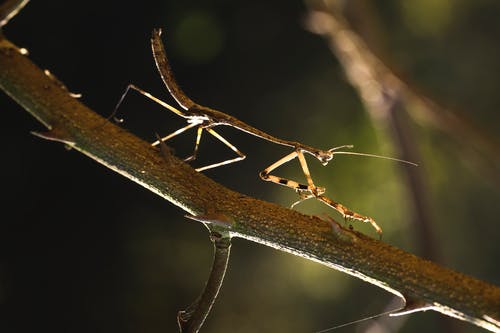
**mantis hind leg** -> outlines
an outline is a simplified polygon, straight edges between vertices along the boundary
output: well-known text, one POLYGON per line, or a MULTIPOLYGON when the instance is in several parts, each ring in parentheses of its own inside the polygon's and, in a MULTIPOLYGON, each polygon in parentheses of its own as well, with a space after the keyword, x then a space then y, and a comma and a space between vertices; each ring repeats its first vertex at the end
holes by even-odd
POLYGON ((196 138, 194 150, 192 155, 184 159, 185 162, 191 161, 196 159, 200 142, 201 140, 201 136, 203 132, 203 127, 201 126, 199 126, 197 130, 197 136, 196 138))
POLYGON ((212 164, 202 167, 196 169, 198 172, 224 165, 236 162, 242 160, 247 157, 233 145, 213 129, 204 127, 202 124, 196 122, 190 124, 175 131, 166 136, 159 138, 154 142, 153 141, 152 146, 160 145, 164 142, 180 134, 193 127, 198 126, 196 139, 193 154, 184 159, 185 162, 191 161, 196 159, 199 148, 200 143, 203 130, 205 130, 209 133, 227 146, 236 153, 238 157, 220 162, 212 164))
MULTIPOLYGON (((198 172, 213 168, 219 167, 220 166, 229 164, 240 161, 246 158, 246 155, 244 154, 212 128, 205 128, 208 133, 209 133, 227 146, 236 153, 238 157, 226 160, 216 163, 212 164, 202 167, 196 169, 198 172)), ((195 155, 198 149, 199 140, 201 136, 201 132, 199 127, 198 131, 197 142, 195 148, 195 155)))
POLYGON ((198 125, 200 125, 196 123, 191 123, 186 126, 179 129, 171 133, 166 136, 160 138, 151 144, 152 146, 156 146, 160 144, 160 142, 164 142, 184 132, 189 129, 198 125))

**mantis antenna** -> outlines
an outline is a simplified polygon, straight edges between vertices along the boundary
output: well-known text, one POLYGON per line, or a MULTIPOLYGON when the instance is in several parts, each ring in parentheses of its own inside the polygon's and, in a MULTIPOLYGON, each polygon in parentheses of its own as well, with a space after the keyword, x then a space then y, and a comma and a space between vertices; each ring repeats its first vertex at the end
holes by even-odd
POLYGON ((355 155, 360 156, 371 157, 389 160, 397 162, 399 162, 414 166, 418 166, 418 164, 416 163, 401 159, 390 157, 373 154, 356 152, 342 151, 334 151, 333 154, 337 154, 338 155, 342 154, 347 155, 355 155))

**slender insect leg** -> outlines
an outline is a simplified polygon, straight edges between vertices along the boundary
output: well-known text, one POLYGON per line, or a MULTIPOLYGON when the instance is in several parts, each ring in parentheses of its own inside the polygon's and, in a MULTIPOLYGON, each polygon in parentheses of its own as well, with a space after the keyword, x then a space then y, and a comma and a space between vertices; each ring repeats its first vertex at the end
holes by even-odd
POLYGON ((285 156, 279 160, 275 162, 265 169, 261 171, 259 175, 262 180, 266 181, 270 181, 277 184, 289 187, 297 191, 307 191, 310 189, 307 185, 299 183, 295 181, 280 177, 268 174, 278 167, 288 162, 298 156, 298 151, 293 151, 293 152, 285 156))
POLYGON ((299 196, 300 196, 299 200, 295 201, 290 207, 292 209, 297 205, 302 202, 306 200, 311 198, 315 198, 316 196, 312 194, 311 193, 308 189, 307 191, 303 191, 299 192, 299 196))
POLYGON ((116 117, 116 115, 118 112, 119 107, 120 107, 129 91, 132 87, 136 87, 131 84, 129 84, 125 89, 110 115, 105 118, 106 121, 101 125, 97 126, 100 127, 104 125, 110 120, 113 118, 117 123, 119 123, 123 122, 123 119, 120 119, 116 117))
POLYGON ((163 143, 164 142, 176 136, 177 135, 182 133, 187 130, 191 128, 200 125, 197 123, 191 123, 186 126, 179 129, 173 132, 168 135, 157 140, 150 145, 155 146, 156 146, 160 144, 160 139, 163 143))
POLYGON ((305 158, 304 155, 301 150, 298 150, 297 153, 298 159, 302 168, 304 174, 307 180, 309 189, 314 196, 322 195, 325 191, 325 189, 320 187, 316 187, 313 181, 305 158))
POLYGON ((224 165, 236 162, 245 159, 246 155, 245 155, 241 152, 233 145, 223 137, 214 130, 211 128, 206 128, 207 132, 208 132, 227 146, 235 152, 238 156, 238 157, 209 165, 202 167, 196 169, 198 172, 213 168, 224 165))
POLYGON ((336 202, 325 196, 321 195, 316 198, 336 210, 346 219, 356 220, 367 223, 370 223, 372 226, 381 237, 382 234, 382 230, 374 220, 373 218, 361 215, 350 210, 346 207, 341 204, 336 202))
POLYGON ((131 87, 130 83, 126 88, 121 96, 112 112, 106 119, 109 120, 114 117, 115 117, 116 113, 117 115, 118 109, 122 103, 125 97, 128 93, 131 87))
POLYGON ((167 103, 154 96, 142 89, 132 84, 129 84, 126 89, 119 102, 115 110, 117 109, 130 89, 132 89, 160 105, 176 114, 182 117, 187 118, 186 114, 167 103))
POLYGON ((203 127, 201 126, 199 126, 197 130, 197 136, 196 138, 194 150, 192 155, 184 159, 185 162, 191 161, 196 159, 199 146, 201 138, 201 136, 203 132, 203 127))

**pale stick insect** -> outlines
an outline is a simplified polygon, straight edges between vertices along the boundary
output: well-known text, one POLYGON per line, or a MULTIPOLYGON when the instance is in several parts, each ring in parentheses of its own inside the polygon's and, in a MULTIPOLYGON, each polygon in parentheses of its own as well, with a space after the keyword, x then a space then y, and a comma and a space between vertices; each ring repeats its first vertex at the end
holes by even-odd
POLYGON ((227 140, 214 130, 215 126, 224 125, 229 126, 263 139, 277 144, 294 148, 292 152, 271 165, 259 174, 263 180, 292 188, 299 194, 301 199, 293 205, 310 198, 316 198, 338 211, 346 219, 357 220, 370 223, 380 235, 382 231, 372 218, 363 216, 351 211, 344 206, 324 196, 325 188, 316 186, 311 177, 304 153, 310 154, 320 161, 325 166, 332 159, 334 154, 347 154, 378 157, 414 164, 409 162, 387 157, 353 152, 338 151, 342 148, 352 148, 352 146, 343 146, 325 150, 319 149, 297 142, 280 139, 249 125, 234 117, 217 110, 195 103, 184 93, 177 83, 172 72, 161 37, 161 29, 155 29, 152 34, 151 43, 153 54, 157 68, 164 83, 171 95, 181 107, 182 111, 166 103, 134 85, 129 85, 116 106, 115 112, 130 89, 135 90, 141 94, 187 120, 187 125, 151 143, 155 146, 176 136, 192 128, 197 127, 197 134, 193 154, 185 160, 187 161, 196 159, 201 137, 204 130, 226 145, 239 156, 220 162, 197 168, 196 171, 202 171, 243 160, 246 156, 227 140), (297 157, 307 181, 307 185, 270 174, 276 168, 290 161, 297 157))

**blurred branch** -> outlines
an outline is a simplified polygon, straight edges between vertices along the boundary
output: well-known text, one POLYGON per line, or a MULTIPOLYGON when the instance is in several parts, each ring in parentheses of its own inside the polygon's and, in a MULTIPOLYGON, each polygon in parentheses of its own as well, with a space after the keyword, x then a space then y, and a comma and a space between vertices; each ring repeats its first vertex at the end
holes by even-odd
POLYGON ((326 221, 232 191, 213 181, 166 151, 163 157, 157 149, 121 128, 105 120, 74 98, 53 76, 47 75, 3 37, 0 41, 0 88, 48 128, 46 133, 37 133, 40 137, 61 142, 93 159, 157 194, 206 223, 220 227, 233 236, 247 239, 312 260, 344 272, 378 286, 406 300, 407 310, 419 311, 431 309, 453 317, 468 321, 492 331, 500 332, 500 288, 422 259, 384 243, 343 227, 334 221, 326 221))
MULTIPOLYGON (((350 83, 356 88, 366 109, 377 126, 382 124, 384 129, 390 128, 392 141, 399 151, 399 158, 410 161, 417 161, 421 160, 413 133, 406 115, 408 108, 405 102, 405 92, 400 83, 394 78, 392 74, 373 54, 360 36, 353 31, 341 13, 341 8, 324 7, 324 11, 317 12, 313 10, 309 16, 308 25, 312 31, 320 34, 326 38, 333 52, 340 62, 350 83)), ((422 168, 410 168, 406 167, 401 169, 405 177, 410 198, 409 202, 413 203, 413 217, 411 221, 417 236, 417 243, 420 255, 432 260, 438 260, 431 219, 427 193, 422 168)), ((329 3, 339 3, 334 1, 329 3)))
POLYGON ((389 67, 376 57, 363 40, 349 26, 339 12, 338 1, 326 0, 311 0, 310 5, 310 11, 307 21, 310 30, 324 36, 346 71, 347 78, 359 92, 364 102, 374 118, 382 118, 390 116, 391 104, 395 97, 413 103, 419 107, 404 108, 414 119, 429 125, 445 133, 454 140, 465 153, 472 157, 468 160, 474 161, 480 173, 487 174, 489 179, 500 186, 500 154, 499 143, 495 141, 463 115, 457 112, 440 107, 437 103, 424 95, 420 94, 391 71, 389 67), (468 142, 464 147, 463 142, 468 142))

